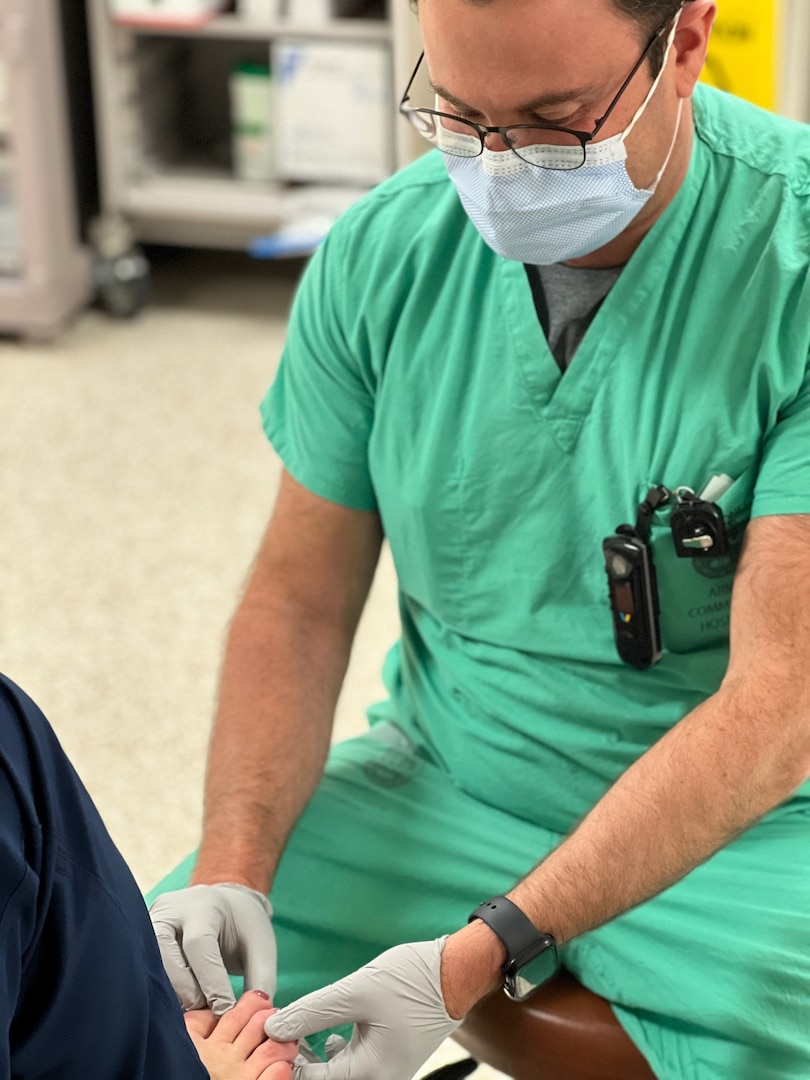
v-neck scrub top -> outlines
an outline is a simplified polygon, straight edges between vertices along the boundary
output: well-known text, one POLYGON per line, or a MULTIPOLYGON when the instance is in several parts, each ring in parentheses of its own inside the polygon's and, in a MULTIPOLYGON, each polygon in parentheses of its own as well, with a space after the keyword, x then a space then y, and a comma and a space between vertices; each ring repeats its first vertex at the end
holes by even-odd
MULTIPOLYGON (((292 477, 320 497, 360 510, 379 512, 394 557, 400 590, 402 635, 385 664, 389 700, 372 709, 372 720, 394 720, 471 797, 561 834, 570 830, 640 754, 717 688, 728 665, 730 593, 743 530, 751 516, 810 513, 810 286, 810 129, 701 86, 694 96, 696 134, 690 167, 682 188, 634 254, 594 319, 565 375, 560 373, 539 325, 524 267, 492 253, 469 221, 435 151, 381 185, 340 219, 310 264, 296 299, 280 371, 262 407, 265 430, 292 477), (704 561, 676 559, 666 511, 657 515, 653 545, 659 583, 664 660, 647 671, 623 665, 615 648, 600 541, 624 522, 634 523, 638 505, 653 484, 702 490, 715 475, 734 481, 720 500, 731 537, 731 555, 704 561)), ((809 784, 794 799, 810 800, 809 784)))

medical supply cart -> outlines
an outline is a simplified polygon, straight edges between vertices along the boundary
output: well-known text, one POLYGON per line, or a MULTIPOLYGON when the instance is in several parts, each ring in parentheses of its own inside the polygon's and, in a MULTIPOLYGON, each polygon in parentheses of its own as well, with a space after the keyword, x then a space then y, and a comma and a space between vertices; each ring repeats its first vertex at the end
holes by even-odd
POLYGON ((55 336, 74 313, 88 301, 93 293, 91 255, 80 242, 80 230, 71 147, 60 6, 51 0, 0 0, 0 332, 41 340, 55 336))
MULTIPOLYGON (((304 249, 308 230, 316 234, 368 188, 421 151, 418 138, 397 115, 396 104, 420 50, 417 21, 406 0, 333 0, 321 6, 235 0, 201 20, 122 18, 120 0, 87 0, 94 76, 102 215, 93 233, 105 259, 125 258, 141 242, 247 249, 265 237, 302 229, 304 249), (276 116, 288 126, 274 133, 279 176, 240 174, 233 132, 234 79, 256 104, 249 78, 271 73, 276 116), (340 137, 347 141, 342 159, 335 159, 340 137), (291 81, 298 78, 303 88, 290 92, 291 81), (306 71, 313 75, 303 87, 306 71)), ((112 307, 127 308, 126 285, 122 286, 112 307)), ((136 283, 130 289, 129 305, 136 308, 142 298, 136 283)), ((262 170, 260 153, 250 168, 262 170)))

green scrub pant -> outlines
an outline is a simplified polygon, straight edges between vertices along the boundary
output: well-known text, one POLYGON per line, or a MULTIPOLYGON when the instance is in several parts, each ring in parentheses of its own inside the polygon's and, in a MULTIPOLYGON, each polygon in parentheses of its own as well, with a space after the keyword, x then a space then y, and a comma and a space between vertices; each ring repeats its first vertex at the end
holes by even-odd
MULTIPOLYGON (((611 1002, 618 1018, 661 1080, 807 1080, 810 1075, 810 810, 782 808, 660 896, 566 946, 562 962, 586 986, 611 1002)), ((479 901, 508 889, 563 837, 470 798, 390 724, 381 724, 370 733, 334 746, 322 782, 290 839, 271 895, 279 952, 279 984, 275 1003, 283 1005, 354 970, 396 943, 433 938, 460 928, 479 901)), ((191 856, 158 885, 148 899, 187 883, 195 856, 191 856)), ((543 799, 543 782, 538 779, 537 800, 543 799)))

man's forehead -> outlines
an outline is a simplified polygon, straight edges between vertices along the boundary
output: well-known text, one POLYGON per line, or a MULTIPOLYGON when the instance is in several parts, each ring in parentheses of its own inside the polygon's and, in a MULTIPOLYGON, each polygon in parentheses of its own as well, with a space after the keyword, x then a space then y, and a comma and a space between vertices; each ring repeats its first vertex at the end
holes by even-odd
POLYGON ((517 113, 529 113, 576 101, 598 100, 632 62, 639 44, 633 22, 618 15, 611 0, 490 0, 486 4, 469 0, 419 0, 430 87, 425 80, 425 90, 432 90, 456 107, 486 113, 492 108, 507 108, 517 113))
MULTIPOLYGON (((564 25, 582 28, 591 25, 619 24, 628 22, 627 13, 621 11, 616 0, 418 0, 417 12, 420 18, 447 19, 458 24, 505 23, 528 26, 545 24, 549 26, 564 25)), ((645 0, 640 0, 641 11, 645 0)))
MULTIPOLYGON (((511 103, 515 111, 529 113, 568 103, 575 99, 581 101, 598 96, 603 92, 604 84, 592 82, 583 86, 572 86, 554 91, 547 91, 525 101, 516 101, 511 103)), ((466 109, 474 107, 473 103, 464 100, 442 85, 430 80, 430 89, 444 100, 459 108, 466 109)))
POLYGON ((419 11, 426 50, 434 77, 444 83, 441 73, 433 70, 435 63, 453 62, 466 56, 485 69, 493 70, 500 66, 513 66, 517 77, 523 65, 573 69, 581 65, 585 70, 578 85, 590 85, 589 70, 601 72, 602 65, 594 67, 599 61, 609 60, 612 52, 618 49, 620 58, 627 47, 633 48, 640 37, 638 23, 619 13, 612 0, 455 0, 419 0, 419 11))

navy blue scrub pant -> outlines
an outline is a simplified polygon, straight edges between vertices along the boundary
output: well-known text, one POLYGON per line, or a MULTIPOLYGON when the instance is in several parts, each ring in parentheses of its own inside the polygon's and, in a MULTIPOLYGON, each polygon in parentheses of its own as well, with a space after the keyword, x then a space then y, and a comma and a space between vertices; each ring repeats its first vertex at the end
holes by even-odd
POLYGON ((186 1033, 181 1011, 163 968, 146 907, 133 878, 107 832, 91 800, 40 710, 18 687, 0 675, 0 1051, 0 1080, 204 1080, 209 1077, 186 1033))

